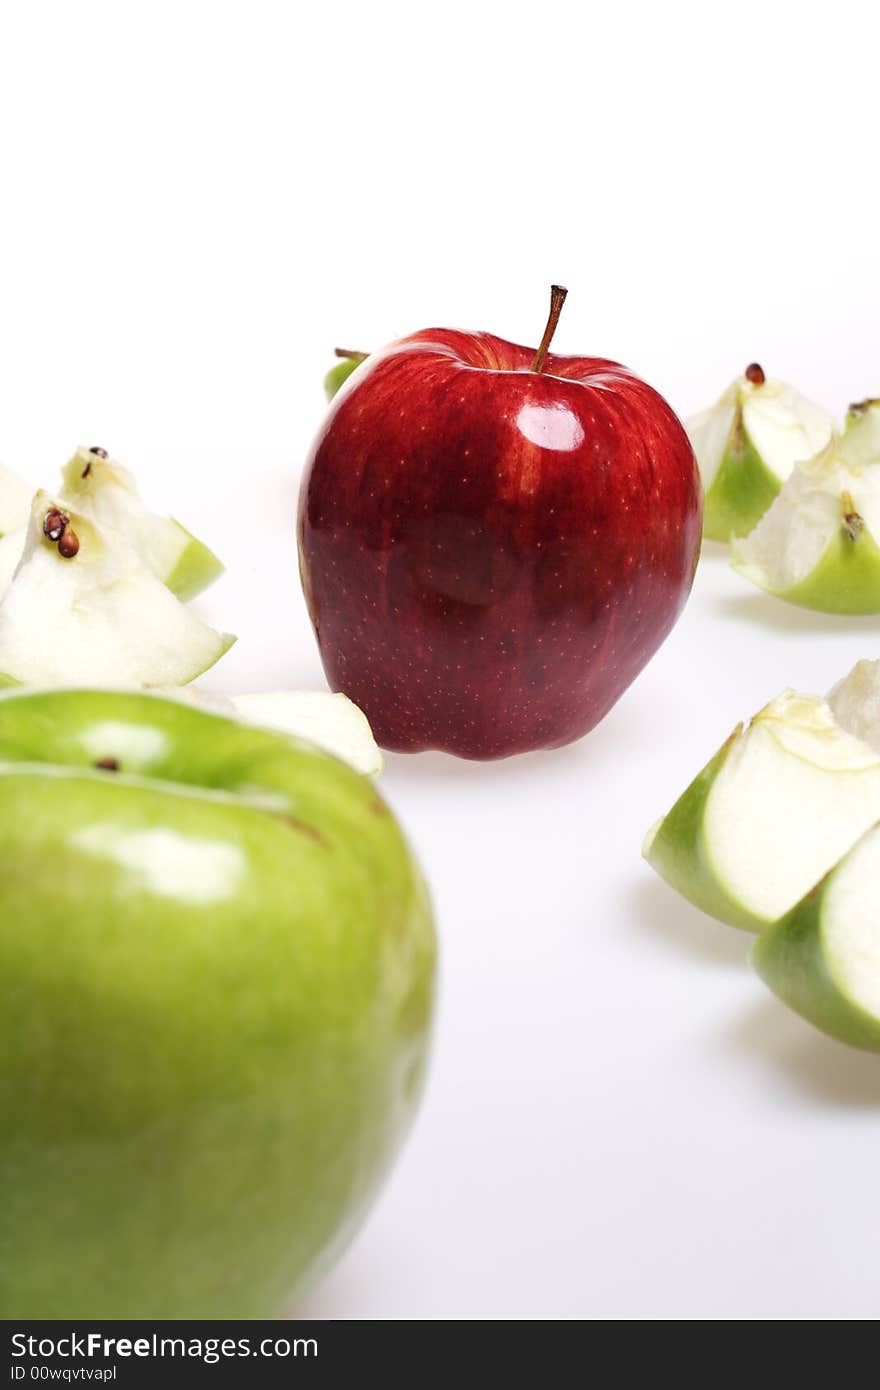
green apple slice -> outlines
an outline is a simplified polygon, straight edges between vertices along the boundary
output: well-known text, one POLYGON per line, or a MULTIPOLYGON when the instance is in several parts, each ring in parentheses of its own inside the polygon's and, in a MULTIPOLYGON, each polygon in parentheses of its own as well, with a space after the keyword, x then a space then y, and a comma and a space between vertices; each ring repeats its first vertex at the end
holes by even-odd
POLYGON ((658 873, 691 902, 715 918, 757 932, 789 910, 880 816, 880 753, 841 728, 826 701, 786 691, 760 711, 746 728, 740 725, 669 812, 649 833, 642 853, 658 873))
POLYGON ((34 490, 22 479, 4 465, 0 464, 0 538, 26 526, 34 490))
POLYGON ((131 473, 98 448, 80 448, 63 469, 61 493, 72 508, 102 526, 111 526, 125 533, 151 571, 182 601, 188 601, 203 591, 223 573, 223 566, 216 556, 177 521, 151 512, 141 497, 131 473))
POLYGON ((843 437, 835 436, 817 456, 796 466, 773 505, 750 535, 732 544, 733 567, 757 586, 791 603, 826 612, 857 615, 880 612, 880 402, 867 402, 850 409, 843 437))
POLYGON ((784 1002, 823 1031, 850 1045, 880 1052, 880 825, 864 835, 830 873, 782 919, 768 928, 753 948, 752 961, 762 979, 784 1002))
POLYGON ((857 663, 851 672, 833 688, 828 697, 828 702, 839 725, 880 752, 880 660, 864 660, 857 663))
POLYGON ((31 684, 51 686, 90 683, 113 686, 172 685, 187 683, 216 662, 235 640, 206 626, 159 581, 120 531, 98 525, 42 491, 34 499, 21 559, 0 606, 0 685, 31 684), (51 517, 69 520, 64 530, 52 530, 51 517))
POLYGON ((704 534, 708 538, 726 542, 751 531, 775 499, 797 462, 813 456, 826 445, 834 429, 831 417, 790 386, 775 380, 767 380, 758 364, 750 364, 743 376, 735 380, 714 406, 685 422, 699 465, 705 493, 704 534))

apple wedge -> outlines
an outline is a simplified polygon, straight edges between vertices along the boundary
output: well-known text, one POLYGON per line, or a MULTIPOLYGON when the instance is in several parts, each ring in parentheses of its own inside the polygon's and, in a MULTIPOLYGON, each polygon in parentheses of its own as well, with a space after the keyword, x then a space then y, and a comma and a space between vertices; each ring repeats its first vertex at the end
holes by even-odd
POLYGON ((824 1032, 855 1047, 880 1052, 880 826, 873 827, 853 846, 830 873, 787 914, 764 932, 752 950, 752 961, 761 978, 781 1000, 824 1032))
POLYGON ((869 401, 850 408, 843 437, 834 436, 820 453, 795 468, 772 506, 750 535, 732 543, 732 560, 735 570, 764 590, 788 602, 824 612, 856 615, 880 613, 880 401, 869 401))
POLYGON ((79 448, 63 470, 61 493, 72 508, 102 526, 111 526, 125 533, 151 571, 182 601, 188 601, 202 592, 222 574, 224 567, 215 555, 177 521, 151 512, 140 495, 131 473, 99 448, 79 448))
POLYGON ((759 364, 753 363, 733 382, 714 406, 687 420, 686 425, 699 465, 705 491, 704 536, 726 542, 751 531, 773 502, 798 461, 812 457, 828 443, 833 429, 832 417, 783 382, 767 379, 759 364))
POLYGON ((745 728, 740 725, 667 814, 648 834, 642 854, 657 872, 691 902, 714 917, 747 930, 760 931, 790 909, 880 817, 880 752, 841 728, 826 701, 786 691, 760 711, 745 728))
POLYGON ((43 492, 34 498, 21 558, 0 607, 0 685, 174 685, 187 683, 216 662, 235 640, 206 626, 158 580, 120 530, 103 527, 43 492))

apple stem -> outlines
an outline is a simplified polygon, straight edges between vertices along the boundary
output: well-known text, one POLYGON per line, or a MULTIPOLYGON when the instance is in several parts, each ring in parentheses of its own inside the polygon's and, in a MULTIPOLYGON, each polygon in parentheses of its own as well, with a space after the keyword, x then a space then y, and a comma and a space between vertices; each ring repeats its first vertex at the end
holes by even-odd
POLYGON ((745 378, 753 385, 764 385, 766 380, 764 371, 760 364, 753 362, 746 367, 744 374, 745 378))
POLYGON ((362 351, 352 350, 338 347, 334 349, 334 355, 339 358, 360 362, 366 359, 368 354, 362 351))
POLYGON ((568 292, 566 288, 559 285, 552 285, 550 310, 543 336, 532 363, 530 370, 539 374, 543 369, 546 357, 561 314, 562 309, 568 292))
POLYGON ((841 498, 843 517, 843 529, 852 542, 856 541, 864 527, 864 520, 856 509, 850 491, 843 491, 841 498))

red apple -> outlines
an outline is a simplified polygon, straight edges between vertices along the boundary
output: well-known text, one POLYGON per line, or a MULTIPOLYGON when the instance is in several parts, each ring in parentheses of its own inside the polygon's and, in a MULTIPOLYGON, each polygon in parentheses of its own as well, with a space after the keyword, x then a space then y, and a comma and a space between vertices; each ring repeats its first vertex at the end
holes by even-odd
POLYGON ((566 291, 554 287, 551 315, 539 352, 485 334, 435 328, 412 334, 369 357, 337 395, 307 461, 300 498, 299 541, 302 582, 328 680, 365 710, 380 745, 395 750, 439 749, 483 760, 566 743, 588 732, 615 703, 669 633, 690 591, 701 539, 701 491, 695 459, 682 425, 664 399, 630 370, 605 359, 550 354, 547 350, 566 291))

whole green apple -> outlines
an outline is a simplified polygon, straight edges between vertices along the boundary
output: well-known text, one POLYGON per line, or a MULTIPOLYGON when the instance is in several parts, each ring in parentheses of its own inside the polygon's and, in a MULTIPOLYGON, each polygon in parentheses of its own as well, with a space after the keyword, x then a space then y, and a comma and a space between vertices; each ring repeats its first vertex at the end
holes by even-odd
POLYGON ((306 743, 158 696, 89 690, 6 695, 0 707, 0 1318, 251 1318, 273 1315, 330 1264, 358 1227, 413 1117, 426 1067, 436 946, 423 880, 395 820, 369 780, 306 743))

